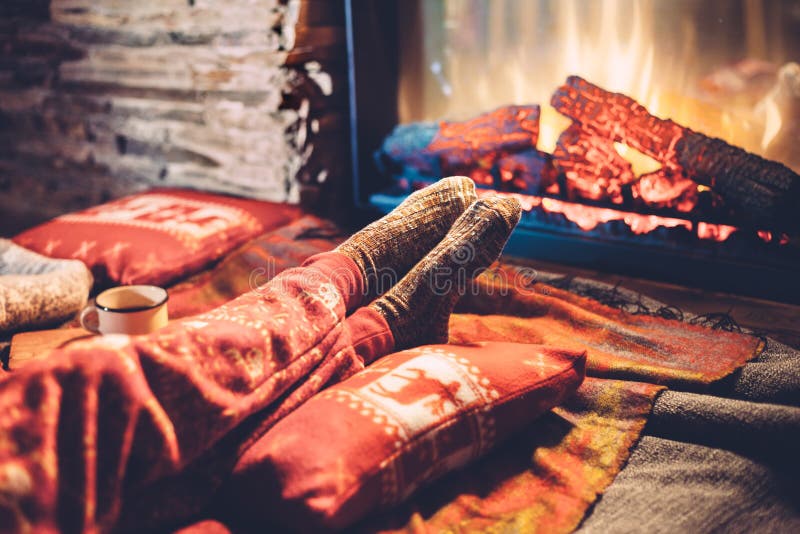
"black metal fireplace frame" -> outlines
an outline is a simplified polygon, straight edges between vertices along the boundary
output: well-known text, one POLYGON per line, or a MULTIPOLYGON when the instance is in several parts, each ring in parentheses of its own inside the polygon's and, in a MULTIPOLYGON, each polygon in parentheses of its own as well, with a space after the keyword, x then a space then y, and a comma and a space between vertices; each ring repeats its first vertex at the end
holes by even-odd
MULTIPOLYGON (((780 253, 777 243, 758 243, 751 240, 752 254, 748 257, 746 245, 737 244, 735 233, 728 241, 720 243, 692 238, 684 229, 659 230, 656 234, 635 237, 614 231, 613 224, 606 234, 579 231, 569 225, 546 224, 534 217, 524 216, 505 249, 507 255, 561 263, 597 270, 794 303, 800 303, 800 258, 780 253)), ((398 123, 397 96, 399 69, 399 42, 397 16, 402 0, 345 0, 348 59, 353 201, 360 213, 371 216, 387 212, 402 201, 402 197, 383 193, 392 182, 378 171, 372 156, 382 141, 398 123)))

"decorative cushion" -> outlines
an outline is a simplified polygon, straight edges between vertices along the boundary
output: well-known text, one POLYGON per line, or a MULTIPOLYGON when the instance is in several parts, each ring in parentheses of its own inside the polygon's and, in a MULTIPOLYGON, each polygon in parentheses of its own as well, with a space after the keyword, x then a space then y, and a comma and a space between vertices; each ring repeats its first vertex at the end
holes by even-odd
POLYGON ((393 354, 380 359, 353 377, 318 394, 272 428, 241 457, 225 496, 236 517, 249 522, 277 521, 287 526, 307 531, 322 528, 344 528, 375 509, 402 501, 420 486, 486 453, 493 445, 545 413, 575 391, 584 378, 585 355, 534 345, 497 342, 468 345, 432 345, 393 354))
POLYGON ((292 206, 184 190, 155 190, 120 199, 76 213, 64 215, 22 233, 13 239, 16 243, 50 257, 80 259, 89 267, 95 276, 97 286, 120 284, 148 284, 163 285, 199 270, 250 238, 286 223, 299 215, 299 208, 292 206))
POLYGON ((261 235, 227 254, 225 258, 212 268, 203 271, 169 288, 169 314, 172 319, 198 314, 214 308, 266 282, 286 269, 299 266, 309 257, 333 249, 347 235, 332 223, 312 215, 304 215, 290 223, 261 235))

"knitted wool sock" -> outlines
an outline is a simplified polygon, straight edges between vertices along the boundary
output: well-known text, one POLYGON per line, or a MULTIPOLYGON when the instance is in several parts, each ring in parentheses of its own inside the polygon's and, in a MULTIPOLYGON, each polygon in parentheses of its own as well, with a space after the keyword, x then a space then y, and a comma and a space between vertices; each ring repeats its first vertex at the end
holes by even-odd
POLYGON ((385 317, 394 338, 395 350, 426 344, 447 342, 449 317, 458 299, 467 288, 470 281, 488 267, 500 254, 511 232, 519 220, 521 209, 516 199, 494 196, 477 201, 470 206, 453 225, 446 237, 426 256, 392 289, 370 305, 385 317))
POLYGON ((389 289, 414 265, 442 239, 453 223, 476 198, 474 183, 467 177, 457 176, 443 179, 436 183, 412 194, 391 213, 365 227, 334 250, 354 260, 364 276, 367 296, 375 296, 389 289))

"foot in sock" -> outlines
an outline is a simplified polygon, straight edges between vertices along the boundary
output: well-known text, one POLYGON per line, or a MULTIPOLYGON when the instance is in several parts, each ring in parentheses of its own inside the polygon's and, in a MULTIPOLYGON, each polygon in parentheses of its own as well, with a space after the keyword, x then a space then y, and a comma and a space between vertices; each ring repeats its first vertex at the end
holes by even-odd
POLYGON ((476 199, 474 183, 469 178, 458 176, 443 179, 436 183, 412 194, 392 212, 362 229, 335 250, 353 259, 363 274, 366 285, 367 300, 389 289, 442 239, 455 221, 476 199))
POLYGON ((443 240, 426 256, 391 290, 371 304, 386 320, 393 334, 396 350, 423 344, 448 342, 448 319, 458 299, 472 279, 488 267, 500 254, 511 232, 519 220, 521 211, 519 203, 515 199, 496 196, 474 202, 455 222, 443 240))

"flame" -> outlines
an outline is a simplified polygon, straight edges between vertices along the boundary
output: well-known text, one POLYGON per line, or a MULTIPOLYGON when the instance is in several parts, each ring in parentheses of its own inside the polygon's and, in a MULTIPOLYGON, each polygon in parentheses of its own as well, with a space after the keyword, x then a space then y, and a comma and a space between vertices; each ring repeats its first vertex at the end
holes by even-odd
POLYGON ((621 143, 615 142, 614 146, 618 153, 631 164, 634 175, 638 177, 657 171, 662 167, 661 163, 650 157, 638 150, 621 143))
POLYGON ((762 148, 766 149, 781 130, 782 120, 780 110, 776 101, 774 98, 767 98, 763 103, 763 111, 765 119, 765 127, 761 142, 762 148))
POLYGON ((551 153, 555 150, 559 135, 571 124, 571 120, 557 112, 551 105, 543 105, 541 108, 539 129, 539 135, 537 143, 537 149, 544 152, 551 153))
POLYGON ((771 90, 757 105, 755 112, 762 119, 764 126, 760 147, 768 158, 779 160, 800 173, 800 157, 797 153, 797 140, 800 135, 800 123, 797 119, 800 115, 800 63, 786 63, 778 73, 778 80, 771 90))
MULTIPOLYGON (((521 2, 517 0, 444 0, 440 2, 420 2, 423 44, 414 32, 403 32, 401 51, 403 67, 399 90, 400 122, 448 119, 459 120, 474 116, 477 112, 511 104, 541 104, 538 149, 552 154, 560 135, 571 122, 549 106, 551 94, 570 75, 579 75, 609 90, 626 94, 646 106, 650 112, 763 155, 766 147, 782 127, 772 101, 764 104, 766 119, 754 119, 752 109, 747 112, 718 100, 711 101, 703 82, 711 72, 726 66, 726 57, 732 57, 730 34, 744 35, 748 44, 742 46, 742 56, 761 57, 748 48, 752 32, 747 17, 722 21, 713 9, 679 9, 662 0, 544 0, 521 2)), ((685 220, 634 214, 547 198, 519 195, 527 208, 561 213, 585 230, 611 220, 623 220, 635 233, 644 233, 660 226, 683 226, 706 238, 724 240, 736 229, 702 223, 696 226, 685 220)), ((636 177, 648 176, 661 167, 658 162, 619 142, 614 147, 631 164, 636 177)), ((681 191, 668 191, 652 175, 641 189, 660 201, 681 191)), ((675 208, 692 210, 693 204, 675 208)))
MULTIPOLYGON (((562 0, 558 3, 555 41, 564 45, 554 50, 558 74, 548 76, 549 84, 547 88, 542 87, 543 76, 532 92, 540 93, 551 92, 570 74, 579 75, 613 92, 621 92, 634 98, 656 116, 672 119, 681 124, 751 150, 760 150, 763 141, 740 110, 726 110, 705 99, 698 89, 703 73, 698 66, 697 29, 677 14, 658 10, 658 0, 605 0, 589 3, 582 0, 562 0), (660 28, 669 28, 672 43, 658 43, 660 28)), ((558 113, 548 113, 543 110, 542 129, 547 131, 545 145, 552 144, 550 131, 564 131, 559 123, 547 124, 558 113)), ((526 78, 526 68, 514 69, 517 78, 526 78)), ((549 97, 536 100, 549 109, 549 97)), ((526 87, 525 82, 515 78, 514 87, 526 87)), ((775 117, 771 117, 773 131, 775 117)))
POLYGON ((587 4, 578 0, 564 0, 558 12, 559 22, 559 37, 565 45, 560 63, 565 73, 576 73, 594 81, 609 90, 632 95, 646 105, 653 105, 655 100, 653 77, 654 55, 654 4, 646 0, 634 2, 619 0, 606 0, 599 3, 599 16, 595 15, 594 24, 586 24, 587 4))
MULTIPOLYGON (((750 28, 749 18, 721 20, 714 9, 679 9, 666 0, 444 0, 440 2, 420 2, 419 20, 424 43, 414 31, 402 32, 401 55, 402 72, 398 101, 401 122, 448 119, 459 120, 502 105, 539 103, 543 107, 540 150, 552 149, 566 123, 548 105, 552 92, 569 75, 579 75, 609 90, 625 93, 643 104, 654 114, 762 154, 762 141, 775 133, 775 116, 771 119, 766 137, 762 120, 739 107, 727 105, 708 91, 708 76, 730 66, 728 58, 734 56, 730 39, 732 33, 746 37, 758 29, 750 28)), ((743 57, 762 58, 760 51, 750 48, 749 39, 739 52, 743 57)), ((765 36, 779 55, 781 34, 765 36)), ((766 61, 751 61, 750 70, 764 70, 766 61)), ((768 5, 754 8, 768 10, 768 5)))

